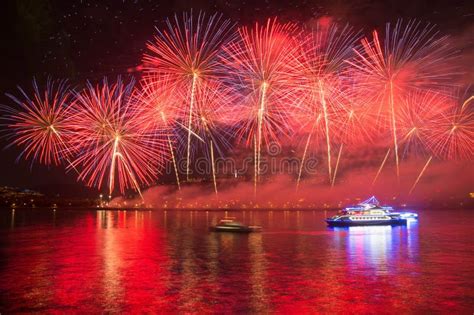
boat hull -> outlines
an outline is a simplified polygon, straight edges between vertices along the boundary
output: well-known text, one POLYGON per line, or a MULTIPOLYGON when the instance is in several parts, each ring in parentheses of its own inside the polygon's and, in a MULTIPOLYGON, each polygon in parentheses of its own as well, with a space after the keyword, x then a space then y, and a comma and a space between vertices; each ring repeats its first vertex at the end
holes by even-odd
POLYGON ((220 226, 214 226, 209 228, 209 230, 212 232, 219 232, 238 233, 245 233, 260 232, 261 230, 261 228, 257 227, 238 227, 220 226))
POLYGON ((363 221, 341 220, 337 220, 327 219, 326 222, 329 226, 339 227, 352 226, 362 226, 383 225, 404 225, 408 224, 406 219, 402 219, 380 220, 369 220, 363 221))

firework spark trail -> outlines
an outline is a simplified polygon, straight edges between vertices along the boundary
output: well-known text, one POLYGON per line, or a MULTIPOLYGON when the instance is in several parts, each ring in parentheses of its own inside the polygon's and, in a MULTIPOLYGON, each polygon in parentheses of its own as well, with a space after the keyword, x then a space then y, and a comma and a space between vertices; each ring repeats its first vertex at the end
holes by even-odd
POLYGON ((321 100, 321 103, 323 108, 323 112, 325 124, 325 131, 327 150, 328 172, 329 178, 331 182, 332 180, 332 173, 331 152, 331 145, 329 129, 329 123, 328 112, 325 95, 324 89, 321 80, 319 80, 318 83, 321 100))
POLYGON ((178 190, 181 190, 180 180, 179 178, 179 174, 177 166, 176 160, 172 143, 171 139, 169 135, 167 135, 167 137, 169 148, 171 154, 173 165, 174 170, 177 184, 178 188, 178 190))
POLYGON ((211 157, 212 175, 213 177, 214 189, 217 196, 218 190, 217 192, 217 187, 216 174, 214 158, 213 143, 211 139, 210 144, 210 151, 211 157))
MULTIPOLYGON (((122 161, 125 169, 128 173, 133 183, 143 202, 145 201, 141 191, 138 183, 135 177, 128 164, 128 163, 121 153, 117 153, 117 155, 122 161)), ((110 193, 111 195, 111 192, 110 193)))
POLYGON ((468 105, 473 99, 474 101, 474 95, 472 96, 471 96, 463 102, 462 106, 461 107, 461 111, 463 111, 466 105, 468 105))
POLYGON ((128 166, 126 160, 124 160, 122 154, 118 152, 118 145, 120 140, 119 136, 116 136, 114 141, 113 150, 111 157, 111 166, 109 176, 109 196, 112 195, 114 185, 115 181, 115 169, 116 159, 119 158, 123 161, 124 168, 125 168, 131 179, 135 188, 139 194, 143 202, 145 200, 144 199, 139 186, 135 178, 135 177, 128 166))
POLYGON ((390 79, 390 92, 389 96, 390 100, 390 107, 392 126, 393 137, 394 147, 395 160, 396 164, 396 170, 397 178, 398 180, 400 176, 399 165, 398 147, 396 123, 395 112, 395 111, 393 87, 393 83, 390 79))
POLYGON ((334 187, 337 178, 338 170, 340 166, 340 162, 344 148, 346 151, 353 147, 363 145, 371 144, 373 139, 374 127, 372 123, 372 114, 365 107, 350 100, 354 97, 349 93, 340 95, 347 100, 343 101, 348 105, 344 109, 347 113, 337 115, 335 118, 334 123, 337 127, 333 132, 336 140, 340 145, 333 176, 331 183, 334 187))
POLYGON ((316 120, 313 124, 311 129, 308 135, 305 145, 302 157, 298 174, 297 182, 296 187, 296 191, 298 191, 300 183, 302 172, 304 165, 308 149, 311 139, 314 129, 315 125, 317 124, 318 120, 316 120))
MULTIPOLYGON (((67 148, 68 146, 64 141, 59 133, 54 126, 55 125, 52 125, 48 126, 56 135, 64 148, 67 148)), ((78 175, 80 174, 78 169, 75 167, 67 155, 63 158, 68 162, 68 164, 76 173, 78 175)))
POLYGON ((433 157, 434 156, 430 156, 429 158, 422 169, 415 181, 409 192, 409 194, 411 194, 415 188, 419 181, 429 165, 433 157))
POLYGON ((193 111, 195 96, 196 86, 196 82, 198 78, 198 74, 194 71, 193 75, 191 91, 190 96, 190 101, 188 129, 187 142, 187 149, 186 170, 186 178, 188 182, 189 180, 190 157, 191 143, 192 125, 193 115, 193 111))
POLYGON ((116 135, 115 137, 111 159, 111 165, 109 177, 109 195, 112 195, 114 185, 115 181, 115 169, 116 159, 119 158, 122 160, 124 168, 129 175, 132 182, 140 196, 143 202, 145 200, 144 199, 139 186, 134 175, 131 171, 126 160, 125 160, 120 152, 118 152, 118 145, 120 140, 120 136, 116 135))
POLYGON ((312 131, 308 136, 305 147, 303 153, 301 161, 300 168, 298 174, 297 182, 296 187, 296 191, 298 191, 300 183, 302 172, 303 169, 306 156, 308 147, 311 139, 312 133, 312 131))
POLYGON ((260 172, 260 162, 261 156, 262 134, 262 128, 265 110, 265 99, 267 91, 268 86, 267 82, 263 82, 262 84, 261 91, 261 99, 260 106, 258 112, 258 121, 257 142, 257 157, 256 168, 257 170, 255 176, 255 180, 257 183, 259 178, 260 172))
POLYGON ((119 136, 115 136, 113 148, 111 156, 111 165, 109 175, 109 195, 111 195, 113 190, 115 177, 114 178, 115 170, 115 164, 117 153, 117 148, 119 140, 119 136))
MULTIPOLYGON (((174 152, 173 143, 169 134, 167 134, 167 141, 169 146, 169 150, 172 158, 172 161, 176 179, 177 187, 178 185, 178 190, 181 190, 179 175, 177 164, 174 152)), ((169 128, 167 120, 165 115, 164 112, 160 112, 164 125, 167 127, 165 128, 169 128)))
POLYGON ((335 184, 337 173, 339 166, 340 160, 341 158, 344 145, 344 143, 343 141, 340 145, 339 150, 336 161, 336 163, 334 171, 333 178, 331 180, 331 186, 333 187, 335 184))
POLYGON ((331 187, 334 187, 336 179, 336 177, 339 165, 340 159, 341 157, 344 144, 342 142, 341 145, 340 145, 337 159, 334 171, 334 175, 331 182, 331 187))
MULTIPOLYGON (((181 123, 177 121, 175 123, 179 126, 184 130, 187 132, 189 132, 200 141, 200 142, 205 143, 205 140, 201 137, 195 132, 189 129, 188 128, 188 127, 181 123)), ((191 147, 192 149, 192 146, 191 147)))
POLYGON ((210 140, 209 141, 210 158, 212 175, 214 188, 216 194, 216 196, 218 192, 217 189, 217 184, 215 167, 213 143, 212 137, 207 121, 203 115, 202 119, 206 132, 210 140))
POLYGON ((226 124, 230 118, 227 113, 232 109, 228 106, 233 105, 235 96, 230 89, 218 82, 208 83, 208 88, 197 91, 194 114, 192 123, 193 133, 200 141, 193 144, 189 152, 196 156, 205 157, 211 166, 211 176, 217 194, 217 176, 215 168, 215 160, 218 156, 223 157, 231 148, 231 144, 230 140, 232 136, 231 128, 226 124))
POLYGON ((257 155, 257 141, 255 136, 254 138, 254 158, 254 197, 256 197, 257 191, 257 155))
POLYGON ((379 176, 385 164, 390 152, 390 148, 389 148, 376 174, 372 182, 371 186, 373 187, 379 176))

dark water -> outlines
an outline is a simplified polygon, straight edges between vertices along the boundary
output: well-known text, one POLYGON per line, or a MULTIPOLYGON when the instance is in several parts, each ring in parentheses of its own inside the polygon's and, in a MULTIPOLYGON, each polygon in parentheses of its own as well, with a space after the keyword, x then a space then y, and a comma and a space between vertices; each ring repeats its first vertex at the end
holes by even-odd
POLYGON ((329 214, 322 211, 241 211, 228 213, 247 223, 263 225, 264 232, 247 235, 209 233, 208 226, 222 216, 225 212, 169 211, 99 211, 5 210, 0 213, 0 313, 23 312, 56 312, 61 313, 122 312, 239 313, 452 313, 472 314, 474 310, 474 212, 465 210, 435 211, 420 211, 420 222, 412 222, 406 227, 359 227, 347 229, 328 229, 322 219, 329 214))

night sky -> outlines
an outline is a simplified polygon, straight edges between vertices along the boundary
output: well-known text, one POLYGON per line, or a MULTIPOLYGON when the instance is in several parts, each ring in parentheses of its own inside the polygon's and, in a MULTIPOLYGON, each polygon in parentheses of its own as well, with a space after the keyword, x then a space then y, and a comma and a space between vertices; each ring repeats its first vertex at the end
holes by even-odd
MULTIPOLYGON (((16 86, 20 85, 30 92, 32 78, 36 77, 42 84, 48 76, 55 78, 67 78, 74 86, 81 86, 86 80, 97 81, 106 76, 129 75, 140 62, 145 45, 154 33, 154 26, 161 27, 165 18, 192 9, 196 11, 203 10, 210 13, 219 12, 241 25, 275 16, 287 21, 306 22, 316 17, 329 16, 338 21, 351 24, 357 29, 363 29, 366 34, 374 28, 380 28, 387 22, 402 18, 414 18, 437 24, 441 33, 452 35, 462 53, 469 74, 467 79, 472 80, 473 49, 472 38, 474 31, 474 1, 401 0, 379 1, 362 0, 352 1, 324 0, 292 1, 283 0, 273 1, 235 1, 231 0, 209 1, 197 0, 189 1, 115 0, 96 1, 32 0, 3 0, 1 4, 1 49, 0 104, 10 104, 10 100, 4 96, 4 92, 17 93, 16 86)), ((31 162, 15 162, 19 151, 15 148, 1 150, 0 165, 0 185, 62 190, 67 191, 79 186, 73 174, 65 175, 63 169, 34 165, 31 169, 31 162)), ((0 140, 1 148, 7 145, 6 140, 0 140)))

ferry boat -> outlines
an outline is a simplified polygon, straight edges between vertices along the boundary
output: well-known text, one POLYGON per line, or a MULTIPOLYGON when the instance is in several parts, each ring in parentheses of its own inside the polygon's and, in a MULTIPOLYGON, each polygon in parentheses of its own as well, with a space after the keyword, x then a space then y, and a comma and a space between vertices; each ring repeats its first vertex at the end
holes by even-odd
POLYGON ((260 232, 262 227, 258 226, 248 226, 241 223, 237 221, 235 221, 235 218, 226 218, 221 220, 220 220, 218 224, 210 227, 210 231, 217 232, 226 232, 243 233, 260 232))
POLYGON ((418 217, 417 213, 407 212, 394 212, 392 207, 388 206, 380 206, 378 201, 374 196, 362 202, 358 205, 344 208, 339 214, 325 220, 329 226, 353 226, 376 225, 405 225, 409 219, 417 219, 418 217))

